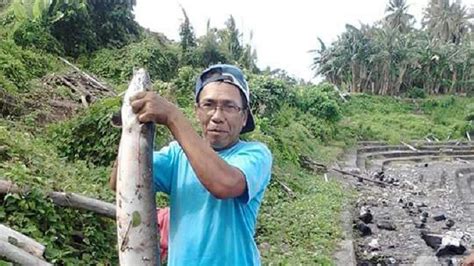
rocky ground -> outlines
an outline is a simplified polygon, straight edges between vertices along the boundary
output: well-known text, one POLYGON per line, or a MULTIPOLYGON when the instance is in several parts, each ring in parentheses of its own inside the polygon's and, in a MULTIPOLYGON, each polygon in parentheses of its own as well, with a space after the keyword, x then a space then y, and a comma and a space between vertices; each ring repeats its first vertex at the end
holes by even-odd
POLYGON ((396 146, 378 142, 361 142, 355 154, 349 154, 342 168, 358 176, 368 178, 368 181, 347 174, 344 179, 359 192, 353 212, 353 233, 356 256, 359 265, 459 265, 461 259, 474 248, 474 142, 432 142, 404 143, 396 146))

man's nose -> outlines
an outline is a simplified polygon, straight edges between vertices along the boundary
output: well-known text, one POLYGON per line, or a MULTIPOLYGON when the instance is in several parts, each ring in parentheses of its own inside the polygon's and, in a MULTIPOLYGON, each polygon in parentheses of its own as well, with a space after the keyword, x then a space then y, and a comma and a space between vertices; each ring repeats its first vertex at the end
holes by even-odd
POLYGON ((223 108, 217 107, 216 108, 211 117, 212 122, 216 123, 220 123, 224 121, 224 113, 222 109, 223 108))

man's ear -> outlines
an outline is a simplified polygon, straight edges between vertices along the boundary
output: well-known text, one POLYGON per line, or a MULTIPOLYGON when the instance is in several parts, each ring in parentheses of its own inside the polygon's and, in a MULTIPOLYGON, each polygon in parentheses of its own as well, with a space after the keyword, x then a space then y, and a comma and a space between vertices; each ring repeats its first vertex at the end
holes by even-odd
POLYGON ((198 110, 199 112, 198 108, 199 108, 197 103, 195 103, 194 106, 194 111, 196 119, 200 120, 199 119, 198 110))
POLYGON ((247 107, 243 113, 244 116, 242 128, 243 126, 244 128, 247 122, 249 109, 247 107))

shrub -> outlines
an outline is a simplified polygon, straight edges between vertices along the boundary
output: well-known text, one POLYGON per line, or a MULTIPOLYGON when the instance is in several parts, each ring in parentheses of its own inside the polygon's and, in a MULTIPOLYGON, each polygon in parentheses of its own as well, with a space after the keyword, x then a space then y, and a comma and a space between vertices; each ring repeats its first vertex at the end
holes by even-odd
POLYGON ((46 26, 40 23, 35 21, 27 20, 20 24, 16 29, 12 37, 16 44, 25 48, 33 48, 43 50, 50 53, 57 54, 63 54, 64 52, 62 46, 50 33, 46 26))
POLYGON ((50 126, 49 131, 49 138, 52 144, 56 145, 58 153, 72 161, 77 160, 84 160, 97 165, 109 166, 115 159, 117 154, 120 135, 120 130, 111 126, 111 115, 119 110, 119 98, 111 98, 98 102, 71 120, 63 122, 50 126))
POLYGON ((332 122, 338 122, 342 117, 341 109, 336 99, 333 88, 328 88, 328 85, 322 85, 318 86, 310 86, 301 88, 298 92, 297 97, 298 106, 303 112, 307 112, 318 118, 332 122))
POLYGON ((407 90, 406 96, 409 98, 415 99, 420 98, 426 98, 427 95, 424 89, 423 88, 413 87, 407 90))
POLYGON ((178 67, 178 52, 172 47, 168 47, 150 38, 148 38, 140 42, 128 45, 120 49, 103 49, 94 54, 91 61, 87 62, 87 67, 94 73, 106 78, 111 79, 115 84, 128 83, 133 73, 133 68, 142 67, 146 68, 149 73, 152 80, 158 80, 169 81, 176 75, 178 67))

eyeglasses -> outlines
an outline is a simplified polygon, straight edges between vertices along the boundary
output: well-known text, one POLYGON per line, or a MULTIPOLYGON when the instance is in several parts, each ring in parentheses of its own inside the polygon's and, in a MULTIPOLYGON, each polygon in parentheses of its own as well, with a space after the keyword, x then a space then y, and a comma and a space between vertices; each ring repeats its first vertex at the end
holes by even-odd
POLYGON ((217 103, 213 102, 203 102, 205 103, 200 103, 198 104, 198 108, 199 108, 207 114, 210 115, 215 113, 218 107, 219 108, 224 112, 224 113, 229 115, 233 115, 237 114, 243 110, 245 109, 243 108, 232 104, 218 105, 217 103))

